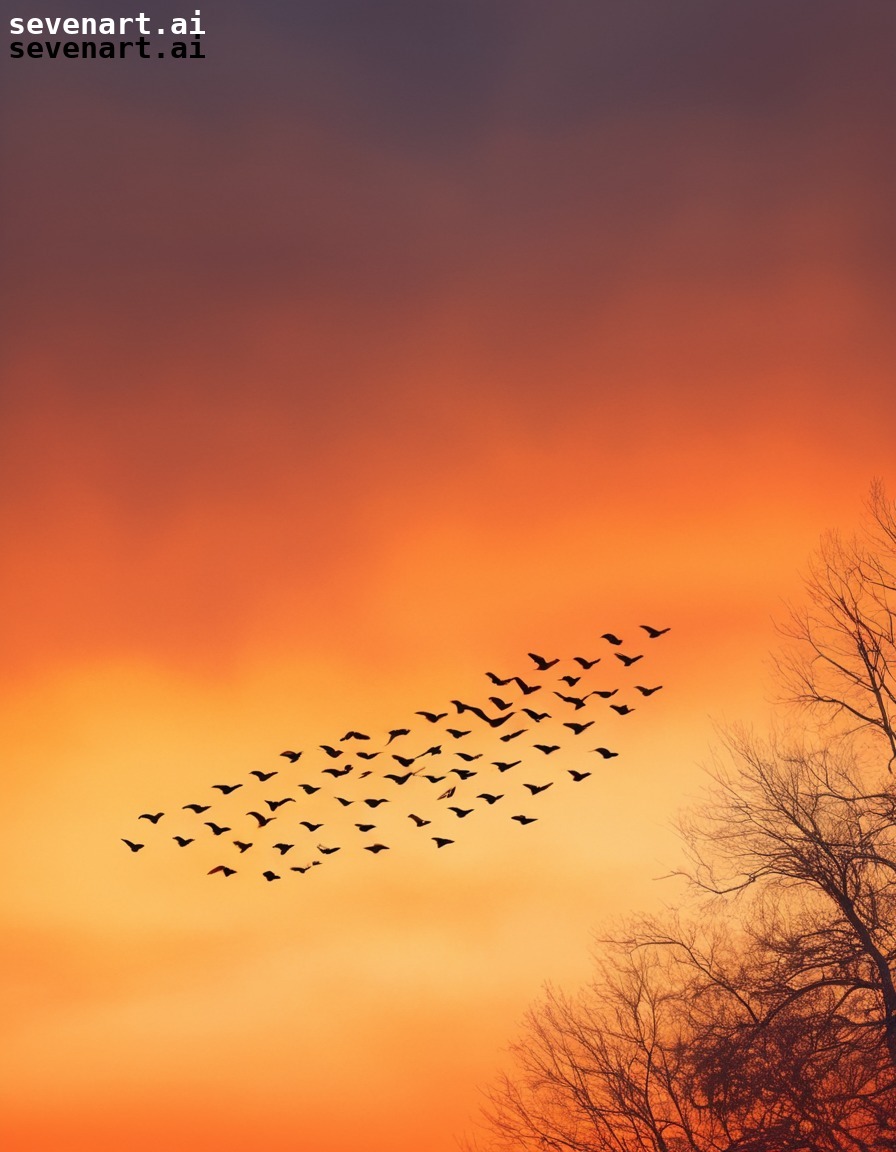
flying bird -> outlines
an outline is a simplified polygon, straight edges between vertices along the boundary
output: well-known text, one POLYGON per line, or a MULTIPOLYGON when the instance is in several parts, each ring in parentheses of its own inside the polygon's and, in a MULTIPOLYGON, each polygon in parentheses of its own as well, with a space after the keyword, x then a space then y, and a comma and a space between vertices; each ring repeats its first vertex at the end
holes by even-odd
POLYGON ((629 706, 624 704, 620 705, 611 703, 610 708, 618 713, 619 715, 624 716, 629 714, 635 710, 629 706))
POLYGON ((295 763, 302 755, 302 751, 285 750, 278 755, 289 759, 291 763, 295 763))
POLYGON ((339 846, 328 847, 318 844, 317 847, 319 851, 323 854, 332 854, 340 850, 339 846))
POLYGON ((342 806, 346 807, 351 805, 354 801, 350 799, 345 798, 338 796, 334 797, 342 806))
POLYGON ((590 721, 585 723, 568 722, 564 722, 564 726, 570 729, 576 736, 580 735, 591 726, 593 725, 594 721, 590 721))
POLYGON ((521 711, 531 718, 534 722, 539 723, 545 719, 550 718, 550 714, 546 712, 540 713, 527 707, 523 707, 521 711))
POLYGON ((456 790, 456 786, 452 786, 443 792, 437 799, 440 800, 453 797, 456 790))
POLYGON ((331 767, 322 770, 322 774, 329 774, 335 778, 341 777, 346 775, 352 771, 352 767, 350 764, 346 764, 343 768, 339 769, 331 767))
POLYGON ((504 701, 501 697, 495 696, 491 696, 487 699, 492 703, 501 711, 505 711, 511 707, 513 703, 504 701))
POLYGON ((477 798, 482 798, 490 805, 492 805, 502 798, 503 798, 503 794, 494 795, 494 794, 482 793, 484 794, 479 794, 477 798))
POLYGON ((446 776, 436 776, 427 774, 422 777, 429 782, 434 783, 440 782, 444 780, 446 776))
POLYGON ((545 671, 552 667, 559 662, 559 658, 549 660, 535 653, 531 652, 528 654, 535 664, 539 671, 545 671))
POLYGON ((443 847, 454 843, 454 841, 450 839, 442 837, 433 837, 431 838, 439 849, 443 847))
POLYGON ((607 759, 618 756, 619 754, 604 747, 596 747, 593 751, 601 755, 602 758, 607 759))
POLYGON ((643 653, 635 656, 629 656, 622 653, 613 653, 626 667, 630 667, 634 663, 643 658, 643 653))
POLYGON ((393 773, 388 773, 384 774, 384 778, 392 781, 399 786, 404 785, 411 777, 412 773, 409 771, 404 774, 400 775, 393 773))
POLYGON ((364 845, 364 849, 373 853, 376 854, 384 850, 388 850, 389 846, 379 843, 369 845, 364 845))
POLYGON ((308 795, 312 795, 320 790, 319 786, 313 786, 306 783, 298 784, 298 788, 305 792, 307 796, 308 795))
POLYGON ((610 643, 617 646, 622 644, 622 640, 613 634, 611 633, 605 633, 600 637, 606 640, 610 643))
POLYGON ((304 826, 309 832, 315 831, 324 826, 323 823, 314 823, 307 821, 299 821, 300 826, 304 826))
POLYGON ((459 739, 470 734, 470 730, 460 730, 452 728, 447 728, 446 730, 450 735, 456 739, 459 739))
POLYGON ((419 816, 412 813, 408 814, 408 818, 412 820, 417 827, 422 827, 428 825, 432 821, 424 819, 419 816))
POLYGON ((258 770, 252 770, 250 774, 258 778, 259 782, 266 782, 279 773, 276 771, 265 772, 258 770))
POLYGON ((577 663, 585 670, 590 670, 596 663, 600 662, 600 658, 589 660, 580 656, 576 656, 573 660, 577 663))
POLYGON ((237 840, 232 843, 237 847, 241 854, 253 846, 252 842, 242 842, 237 840))
POLYGON ((522 825, 526 825, 536 821, 537 818, 528 817, 524 815, 516 815, 510 818, 518 822, 522 825))
POLYGON ((373 824, 360 823, 356 823, 356 828, 358 828, 361 832, 365 833, 375 829, 376 826, 373 824))
POLYGON ((389 802, 387 798, 369 798, 364 800, 364 804, 372 808, 375 808, 384 803, 389 802))
POLYGON ((449 771, 457 775, 462 780, 468 779, 476 775, 476 771, 454 767, 449 771))
POLYGON ((552 786, 553 780, 543 785, 537 785, 526 783, 524 783, 524 787, 530 791, 530 793, 534 796, 544 791, 552 786))
POLYGON ((193 803, 182 806, 184 810, 190 810, 198 814, 204 813, 210 809, 211 805, 201 805, 193 803))
POLYGON ((223 795, 228 795, 243 786, 241 782, 236 784, 215 784, 211 787, 221 791, 223 795))
POLYGON ((353 739, 356 740, 369 740, 370 736, 364 733, 352 730, 344 735, 341 739, 341 743, 353 739))
POLYGON ((226 876, 230 876, 236 874, 236 870, 223 865, 218 865, 209 871, 207 875, 211 875, 215 873, 220 872, 226 876))
POLYGON ((659 629, 643 624, 639 626, 639 627, 646 631, 650 639, 656 639, 672 629, 669 627, 659 629))
POLYGON ((345 750, 335 748, 330 745, 323 744, 318 746, 330 757, 335 759, 343 755, 345 750))
POLYGON ((560 749, 560 745, 535 744, 533 747, 541 751, 547 756, 560 749))
POLYGON ((178 844, 180 847, 184 847, 195 841, 191 838, 185 838, 176 834, 173 838, 178 844))
POLYGON ((284 856, 287 852, 294 847, 294 844, 281 842, 278 842, 271 846, 276 849, 284 856))
POLYGON ((422 717, 431 723, 435 723, 440 720, 446 717, 448 713, 435 713, 423 710, 421 710, 414 713, 422 717))
POLYGON ((267 800, 265 801, 267 805, 272 812, 277 810, 280 807, 290 802, 296 802, 294 797, 287 797, 277 800, 267 800))
POLYGON ((583 697, 575 697, 566 695, 555 691, 554 694, 559 698, 565 702, 572 704, 576 710, 583 708, 591 694, 589 693, 583 697))
POLYGON ((395 729, 388 731, 389 738, 387 742, 387 746, 396 738, 410 734, 410 729, 406 728, 401 728, 399 729, 395 729))
POLYGON ((580 676, 565 675, 559 678, 564 682, 571 688, 575 686, 579 682, 581 678, 580 676))
POLYGON ((521 759, 513 762, 492 762, 498 769, 502 773, 507 771, 513 767, 521 764, 521 759))
POLYGON ((430 747, 420 754, 415 758, 421 758, 424 756, 434 756, 443 754, 441 745, 435 745, 430 747))
POLYGON ((516 676, 512 678, 516 683, 524 695, 529 695, 541 689, 541 685, 530 685, 519 676, 516 676))
POLYGON ((591 772, 581 772, 571 769, 567 770, 575 782, 580 782, 590 776, 591 772))
POLYGON ((215 836, 219 836, 225 832, 231 831, 232 829, 228 827, 222 827, 213 822, 205 822, 206 826, 209 826, 215 836))
POLYGON ((448 808, 455 813, 458 818, 464 818, 473 812, 473 808, 468 809, 464 809, 453 805, 448 808))
MULTIPOLYGON (((377 752, 372 752, 358 751, 356 754, 357 756, 366 760, 371 760, 377 757, 381 753, 377 752)), ((314 863, 320 863, 315 861, 314 863)))
POLYGON ((270 881, 279 880, 281 877, 272 871, 270 870, 265 870, 262 874, 265 879, 270 882, 270 881))
POLYGON ((527 729, 523 729, 502 735, 499 739, 503 742, 508 742, 514 739, 528 731, 527 729))
POLYGON ((255 811, 250 811, 245 814, 255 818, 258 822, 259 827, 263 827, 277 818, 273 816, 267 817, 255 811))
POLYGON ((392 758, 404 768, 410 768, 415 761, 416 757, 404 757, 393 753, 392 758))
POLYGON ((640 685, 635 685, 636 690, 646 697, 647 697, 660 690, 664 685, 660 685, 650 688, 640 685))
POLYGON ((482 753, 474 754, 463 752, 456 752, 455 755, 467 762, 472 762, 482 757, 482 753))
POLYGON ((141 843, 137 843, 133 842, 126 838, 122 838, 122 842, 126 844, 133 854, 142 849, 145 845, 141 843))
POLYGON ((611 690, 595 690, 590 693, 590 695, 595 695, 602 699, 608 699, 618 693, 618 689, 613 689, 611 690))
POLYGON ((146 819, 154 825, 158 823, 158 822, 164 814, 164 812, 159 812, 154 814, 144 813, 139 815, 137 819, 146 819))

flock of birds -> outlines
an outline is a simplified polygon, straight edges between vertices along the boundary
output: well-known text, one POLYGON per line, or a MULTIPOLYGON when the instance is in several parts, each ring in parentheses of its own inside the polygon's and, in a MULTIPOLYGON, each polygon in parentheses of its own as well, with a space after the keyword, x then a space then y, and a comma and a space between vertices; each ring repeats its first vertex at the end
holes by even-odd
MULTIPOLYGON (((628 653, 621 638, 608 631, 600 637, 608 646, 606 658, 577 656, 564 660, 528 653, 532 665, 521 674, 502 676, 487 671, 490 694, 485 703, 453 699, 439 711, 419 710, 407 725, 390 729, 380 738, 352 728, 336 742, 280 752, 290 768, 254 769, 247 780, 211 784, 211 796, 182 805, 174 818, 163 811, 142 813, 136 818, 156 835, 171 841, 183 850, 202 840, 221 844, 221 860, 208 873, 228 877, 248 869, 272 883, 288 873, 305 874, 339 851, 365 851, 374 856, 391 849, 401 827, 427 839, 439 850, 450 846, 468 821, 489 812, 525 827, 539 820, 540 797, 554 786, 584 784, 594 773, 594 768, 619 754, 602 742, 592 743, 610 716, 627 717, 664 686, 639 682, 643 653, 628 653), (576 754, 575 764, 554 774, 552 757, 571 748, 576 754), (607 686, 606 666, 623 675, 623 685, 607 686)), ((134 855, 147 846, 138 833, 122 841, 134 855)), ((648 640, 657 640, 671 629, 640 625, 648 640)))

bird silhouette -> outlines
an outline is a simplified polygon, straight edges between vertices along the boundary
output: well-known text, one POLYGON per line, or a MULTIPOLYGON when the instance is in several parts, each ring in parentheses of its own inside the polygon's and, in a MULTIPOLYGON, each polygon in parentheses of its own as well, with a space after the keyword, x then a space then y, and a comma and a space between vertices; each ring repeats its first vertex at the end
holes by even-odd
POLYGON ((643 624, 638 626, 646 631, 650 639, 655 639, 663 635, 672 629, 669 627, 659 629, 643 624))
POLYGON ((350 764, 346 764, 343 768, 339 769, 331 767, 322 769, 322 773, 332 775, 335 779, 349 774, 352 770, 352 766, 350 764))
POLYGON ((535 744, 534 747, 546 755, 549 755, 560 749, 560 745, 535 744))
POLYGON ((291 763, 295 763, 302 755, 302 751, 285 750, 278 755, 289 759, 291 763))
POLYGON ((356 823, 356 826, 363 834, 376 828, 375 824, 360 823, 356 823))
POLYGON ((145 845, 141 843, 136 843, 126 838, 122 838, 122 842, 126 844, 132 853, 135 853, 145 847, 145 845))
POLYGON ((565 702, 572 704, 577 711, 584 707, 588 698, 590 697, 591 693, 589 693, 583 697, 574 697, 555 691, 554 694, 559 698, 565 702))
POLYGON ((273 848, 279 851, 284 856, 288 851, 294 847, 294 844, 281 842, 279 842, 272 845, 273 848))
POLYGON ((438 798, 440 800, 453 797, 456 791, 456 786, 451 786, 441 794, 438 798))
POLYGON ((264 878, 268 881, 272 881, 281 879, 282 878, 271 870, 267 870, 262 873, 264 878))
POLYGON ((537 785, 526 783, 524 783, 524 787, 529 790, 532 795, 534 796, 548 789, 553 785, 553 780, 543 785, 537 785))
POLYGON ((511 707, 513 703, 504 701, 501 697, 491 696, 487 699, 492 703, 501 711, 505 711, 511 707))
POLYGON ((241 782, 236 784, 215 784, 211 787, 221 791, 223 795, 228 795, 243 786, 241 782))
POLYGON ((450 839, 442 837, 433 837, 431 838, 439 849, 443 847, 454 843, 454 841, 450 839))
POLYGON ((457 752, 454 754, 468 763, 473 762, 482 757, 482 753, 473 754, 464 752, 457 752))
POLYGON ((434 756, 443 754, 441 745, 432 745, 424 751, 418 754, 418 755, 415 759, 421 758, 424 756, 434 756))
POLYGON ((568 722, 564 722, 564 726, 568 728, 577 736, 582 734, 586 730, 593 725, 594 721, 590 721, 585 723, 568 722))
POLYGON ((354 800, 345 798, 338 796, 333 797, 344 807, 349 806, 354 803, 354 800))
POLYGON ((314 823, 307 821, 299 821, 300 826, 304 826, 310 833, 317 830, 324 826, 323 823, 314 823))
POLYGON ((513 732, 505 734, 498 738, 503 742, 508 742, 518 737, 528 731, 527 729, 521 729, 513 732))
POLYGON ((388 850, 389 846, 379 843, 369 845, 364 845, 364 849, 373 853, 376 854, 384 850, 388 850))
POLYGON ((615 657, 623 663, 625 667, 629 667, 639 660, 643 658, 643 653, 632 657, 622 653, 614 653, 615 657))
POLYGON ((604 747, 599 747, 592 750, 601 755, 602 758, 607 759, 618 756, 618 753, 610 750, 604 747))
POLYGON ((513 682, 514 677, 510 677, 503 679, 491 672, 486 672, 485 674, 495 686, 506 686, 513 682))
POLYGON ((450 735, 456 739, 459 739, 466 736, 470 734, 470 730, 460 730, 452 728, 447 728, 446 730, 450 735))
POLYGON ((321 863, 318 861, 313 861, 308 864, 301 866, 292 866, 290 870, 296 872, 303 874, 308 871, 312 866, 321 863))
POLYGON ((389 802, 387 798, 368 798, 363 800, 364 804, 372 808, 375 808, 385 803, 389 802))
POLYGON ((265 772, 258 770, 253 770, 249 773, 257 778, 261 782, 267 782, 274 776, 278 774, 276 770, 274 771, 265 772))
POLYGON ((334 748, 332 745, 325 744, 318 746, 330 757, 334 759, 344 755, 344 750, 334 748))
POLYGON ((581 680, 581 676, 564 675, 559 679, 564 682, 571 688, 575 686, 581 680))
POLYGON ((608 699, 618 693, 618 689, 613 689, 611 690, 595 690, 590 693, 590 695, 594 695, 602 699, 608 699))
POLYGON ((176 834, 173 838, 178 844, 180 847, 184 847, 194 842, 193 838, 185 838, 176 834))
POLYGON ((491 762, 497 767, 500 772, 505 772, 521 763, 521 759, 513 762, 491 762))
POLYGON ((352 739, 365 741, 370 739, 369 735, 358 731, 350 730, 341 739, 341 743, 352 739))
POLYGON ((417 827, 422 827, 428 825, 432 821, 424 819, 417 815, 413 813, 408 814, 408 818, 412 820, 417 827))
POLYGON ((520 690, 525 695, 529 695, 541 689, 541 685, 531 685, 529 684, 519 676, 513 678, 520 690))
POLYGON ((526 825, 536 821, 537 818, 534 818, 523 815, 516 815, 510 818, 518 822, 522 825, 526 825))
POLYGON ((577 663, 585 670, 589 670, 596 665, 596 663, 600 662, 600 658, 589 660, 586 658, 580 656, 576 656, 572 659, 577 663))
POLYGON ((392 758, 404 768, 410 768, 415 761, 416 757, 404 757, 393 753, 392 758))
POLYGON ((406 784, 411 777, 412 773, 409 771, 402 775, 391 773, 384 774, 384 778, 392 781, 399 786, 406 784))
POLYGON ((211 869, 207 874, 210 875, 220 872, 227 876, 231 876, 236 874, 236 870, 228 867, 222 864, 211 869))
POLYGON ((287 797, 277 800, 266 800, 265 802, 272 812, 276 810, 287 803, 296 802, 294 797, 287 797))
POLYGON ((580 782, 590 776, 591 772, 582 772, 571 769, 567 770, 575 782, 580 782))
POLYGON ((461 780, 465 780, 474 776, 478 773, 473 770, 458 768, 454 768, 450 769, 450 772, 456 774, 461 780))
POLYGON ((464 818, 472 813, 473 809, 463 809, 458 806, 452 806, 448 809, 455 813, 458 818, 464 818))
MULTIPOLYGON (((371 752, 359 751, 355 754, 360 758, 367 760, 371 760, 377 757, 381 753, 377 752, 371 752)), ((320 863, 315 861, 314 863, 320 863)))
POLYGON ((419 710, 414 714, 421 716, 429 722, 434 723, 446 717, 448 713, 435 713, 423 710, 419 710))
POLYGON ((542 720, 550 718, 550 714, 546 712, 542 712, 540 713, 527 707, 524 707, 520 710, 536 723, 540 723, 542 720))
POLYGON ((319 786, 313 786, 307 783, 303 783, 298 785, 299 790, 300 789, 308 795, 312 795, 321 789, 319 786))
POLYGON ((645 697, 648 697, 661 689, 663 685, 654 686, 649 688, 641 685, 635 685, 636 690, 645 697))
POLYGON ((498 795, 487 793, 481 793, 477 798, 483 799, 491 806, 503 797, 503 793, 498 795))
POLYGON ((206 826, 210 827, 211 830, 215 836, 219 836, 226 832, 233 830, 228 827, 220 826, 213 822, 205 822, 206 826))
POLYGON ((242 854, 254 845, 250 842, 243 842, 237 840, 233 842, 240 852, 242 854))
POLYGON ((190 810, 198 814, 204 813, 210 809, 211 805, 201 805, 193 803, 182 806, 184 810, 190 810))
POLYGON ((255 811, 246 812, 246 814, 253 817, 257 820, 259 827, 264 827, 277 818, 273 816, 267 817, 255 811))
POLYGON ((446 776, 436 776, 427 774, 422 777, 429 782, 434 783, 440 782, 444 780, 446 776))
POLYGON ((144 813, 139 815, 137 819, 145 819, 149 821, 154 825, 158 823, 161 818, 164 814, 164 812, 159 812, 154 814, 144 813))
POLYGON ((389 738, 387 742, 387 746, 395 739, 399 737, 409 735, 411 730, 407 728, 402 728, 400 729, 395 729, 388 731, 389 738))
POLYGON ((317 847, 319 851, 323 854, 327 855, 332 854, 340 850, 339 846, 328 847, 318 844, 317 847))
POLYGON ((617 646, 622 644, 622 640, 613 634, 611 633, 605 633, 600 637, 606 640, 610 643, 617 646))
POLYGON ((635 710, 631 706, 623 704, 611 704, 610 708, 622 716, 628 715, 635 710))
POLYGON ((528 654, 535 664, 539 671, 545 671, 557 664, 559 662, 559 658, 550 660, 530 651, 528 654))

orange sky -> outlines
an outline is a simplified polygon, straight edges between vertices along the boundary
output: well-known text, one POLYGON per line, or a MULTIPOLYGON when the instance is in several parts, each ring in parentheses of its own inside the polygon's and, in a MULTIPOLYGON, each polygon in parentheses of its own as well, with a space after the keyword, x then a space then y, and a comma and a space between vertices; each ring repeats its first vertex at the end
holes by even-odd
MULTIPOLYGON (((855 525, 873 475, 893 491, 893 14, 890 7, 759 3, 619 6, 464 4, 386 4, 375 19, 360 3, 240 6, 233 0, 210 17, 208 69, 72 69, 45 61, 6 69, 5 329, 0 420, 3 773, 0 1144, 8 1152, 287 1152, 448 1152, 470 1124, 523 1014, 546 980, 571 985, 587 976, 592 934, 615 916, 673 899, 675 887, 655 882, 677 859, 671 819, 698 787, 717 721, 767 717, 774 626, 821 531, 855 525), (423 852, 407 831, 391 853, 335 856, 312 874, 269 885, 245 868, 231 879, 205 875, 217 845, 181 849, 135 816, 210 796, 210 784, 274 767, 293 791, 300 777, 277 753, 335 740, 350 727, 378 734, 454 697, 485 699, 485 669, 529 671, 527 652, 611 657, 599 634, 611 629, 640 651, 660 692, 627 718, 600 713, 621 756, 544 798, 543 818, 525 830, 485 817, 447 852, 423 852), (644 621, 673 628, 655 643, 638 631, 644 621), (133 857, 119 839, 139 832, 148 849, 133 857)), ((551 765, 560 776, 582 759, 566 745, 551 765)))

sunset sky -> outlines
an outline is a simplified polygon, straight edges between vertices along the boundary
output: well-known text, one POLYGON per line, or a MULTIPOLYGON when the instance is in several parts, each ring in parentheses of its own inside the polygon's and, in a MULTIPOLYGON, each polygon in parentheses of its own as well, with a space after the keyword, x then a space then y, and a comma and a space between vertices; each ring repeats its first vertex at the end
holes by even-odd
MULTIPOLYGON (((767 659, 812 550, 826 528, 854 529, 875 475, 896 495, 896 8, 887 0, 295 0, 221 1, 203 10, 205 61, 6 60, 2 72, 0 499, 2 834, 0 838, 0 1147, 7 1152, 446 1152, 475 1124, 482 1091, 503 1067, 523 1014, 547 981, 571 988, 588 976, 594 937, 625 913, 676 901, 674 815, 697 793, 721 723, 767 724, 775 689, 767 659), (205 874, 226 855, 210 833, 181 851, 170 838, 218 780, 279 797, 321 773, 322 757, 291 767, 278 753, 336 742, 350 728, 380 735, 453 698, 486 700, 486 672, 535 674, 528 652, 601 658, 607 681, 634 684, 634 670, 615 669, 604 631, 618 632, 660 691, 623 718, 592 699, 585 711, 620 757, 606 762, 566 741, 549 766, 559 781, 528 828, 478 810, 449 850, 423 850, 409 827, 376 857, 350 845, 313 872, 266 884, 246 854, 235 877, 205 874), (250 770, 279 770, 274 793, 251 784, 250 770), (575 786, 566 773, 584 763, 593 776, 575 786), (672 628, 649 642, 641 623, 672 628), (165 810, 157 828, 136 816, 165 810)), ((214 801, 220 811, 245 813, 240 793, 214 801)), ((39 11, 4 0, 4 21, 39 11)), ((150 19, 191 14, 164 0, 150 19)))

